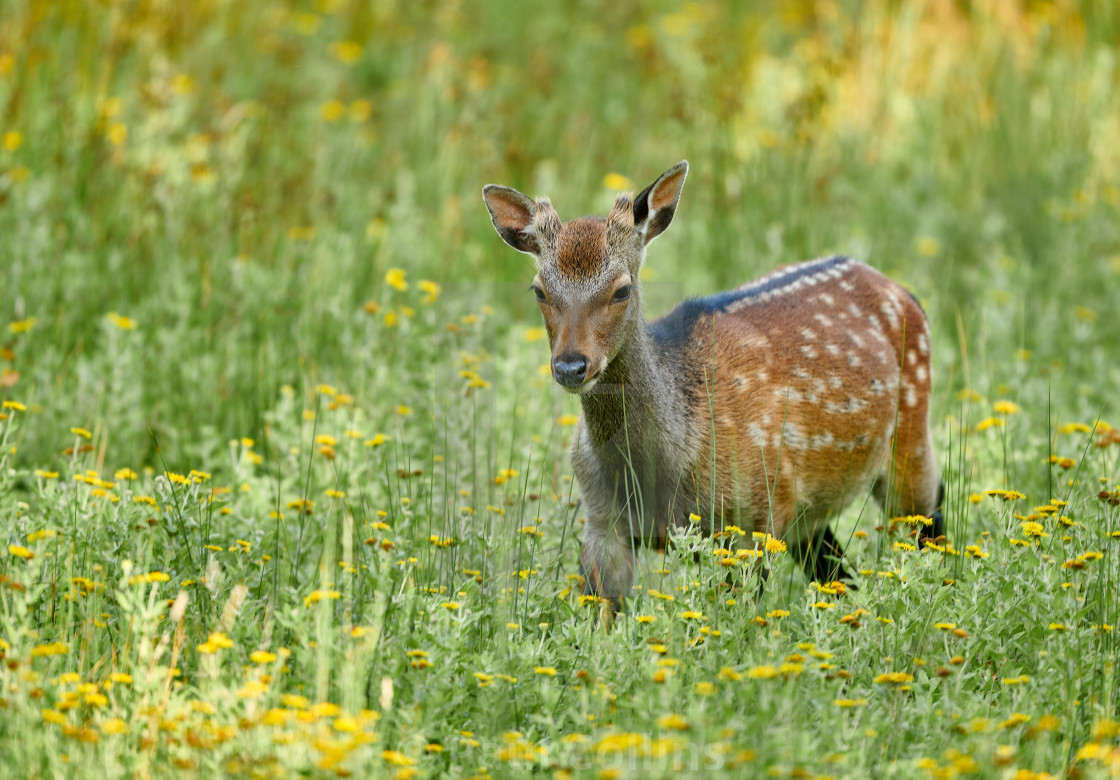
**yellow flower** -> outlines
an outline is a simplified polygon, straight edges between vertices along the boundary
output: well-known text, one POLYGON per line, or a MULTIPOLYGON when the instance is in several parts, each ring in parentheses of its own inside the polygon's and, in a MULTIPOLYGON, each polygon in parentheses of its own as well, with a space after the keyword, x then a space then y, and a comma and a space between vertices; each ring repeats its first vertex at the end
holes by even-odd
POLYGON ((616 191, 634 190, 633 182, 623 175, 616 173, 608 173, 603 180, 603 185, 608 189, 616 191))
POLYGON ((34 557, 34 553, 27 548, 17 545, 9 545, 8 549, 10 554, 16 557, 22 558, 26 560, 30 560, 34 557))
POLYGON ((127 141, 128 135, 128 128, 126 124, 119 122, 114 122, 109 125, 106 135, 111 144, 115 146, 121 146, 127 141))
POLYGON ((771 679, 779 676, 779 672, 777 668, 771 665, 763 665, 752 668, 747 672, 747 676, 753 679, 771 679))
POLYGON ((562 415, 557 419, 557 423, 561 426, 572 426, 578 423, 579 419, 579 415, 562 415))
POLYGON ((123 330, 134 330, 137 326, 137 322, 131 318, 119 315, 114 312, 109 312, 108 318, 112 324, 123 330))
POLYGON ((937 238, 929 236, 922 236, 917 239, 915 243, 915 247, 920 256, 927 257, 937 257, 941 252, 941 243, 937 238))
POLYGON ((660 728, 668 730, 688 730, 691 726, 684 717, 678 714, 667 714, 658 718, 657 723, 660 728))
POLYGON ((412 766, 415 762, 400 752, 395 750, 384 750, 381 755, 383 760, 387 763, 392 765, 405 767, 412 766))
POLYGON ((118 717, 114 717, 102 722, 99 727, 102 733, 107 736, 114 735, 124 734, 128 732, 128 727, 126 722, 122 719, 118 717))
POLYGON ((426 294, 421 300, 421 304, 429 304, 434 303, 442 292, 442 287, 435 282, 425 279, 418 282, 418 287, 426 294))
POLYGON ((833 705, 842 708, 850 708, 860 706, 865 706, 867 703, 867 699, 863 698, 856 699, 835 699, 833 705))
POLYGON ((349 117, 352 122, 364 122, 368 120, 372 114, 373 105, 370 101, 363 99, 353 100, 349 108, 349 117))
POLYGON ((1012 402, 1007 400, 999 400, 993 404, 993 409, 996 413, 1004 415, 1009 415, 1018 413, 1020 410, 1019 406, 1012 402))
POLYGON ((784 541, 775 538, 766 533, 765 540, 765 548, 766 552, 774 554, 777 553, 783 553, 787 551, 787 547, 784 541))
POLYGON ((320 115, 326 122, 336 122, 344 116, 346 111, 345 105, 340 101, 336 99, 331 99, 321 104, 320 109, 320 115))
POLYGON ((989 417, 979 422, 976 427, 976 431, 981 432, 993 427, 1002 427, 1005 425, 1005 421, 1000 418, 989 417))
POLYGON ((323 600, 337 600, 341 599, 341 593, 335 590, 317 589, 303 599, 305 607, 309 607, 313 604, 323 600))
POLYGON ((511 468, 501 469, 494 480, 494 484, 499 485, 503 484, 510 479, 519 476, 519 471, 511 468))
POLYGON ((361 44, 353 41, 341 41, 339 42, 332 42, 328 47, 331 54, 337 59, 344 64, 351 65, 357 61, 361 56, 363 52, 363 48, 361 44))
POLYGON ((1044 528, 1041 523, 1032 521, 1022 522, 1022 532, 1025 536, 1038 538, 1047 537, 1050 535, 1044 531, 1044 528))
POLYGON ((257 650, 250 654, 250 660, 255 663, 260 664, 268 664, 277 660, 277 656, 273 653, 261 650, 257 650))
POLYGON ((887 683, 902 684, 912 682, 914 679, 913 675, 903 672, 893 672, 889 673, 884 673, 875 678, 874 683, 887 683))
POLYGON ((648 747, 649 741, 647 737, 641 734, 633 733, 620 733, 606 736, 591 748, 592 752, 599 754, 615 755, 625 752, 634 751, 638 753, 644 753, 648 747))
POLYGON ((686 611, 681 613, 681 618, 687 620, 705 620, 705 619, 702 613, 698 611, 686 611))
POLYGON ((44 722, 51 723, 58 725, 68 725, 69 722, 66 715, 56 710, 50 709, 41 709, 41 716, 44 722))
POLYGON ((282 694, 279 701, 286 707, 293 709, 308 709, 310 702, 306 697, 295 694, 282 694))
POLYGON ((534 668, 534 672, 539 675, 546 676, 555 677, 557 673, 556 667, 548 667, 538 666, 534 668))
POLYGON ((440 604, 440 606, 445 609, 449 611, 455 611, 461 608, 461 604, 455 601, 451 601, 440 604))
POLYGON ((32 648, 31 655, 34 657, 42 657, 56 655, 64 655, 68 653, 68 646, 60 642, 53 642, 53 643, 38 645, 32 648))
POLYGON ((912 527, 919 526, 928 526, 932 525, 932 519, 921 515, 909 515, 905 516, 896 517, 891 520, 892 524, 904 524, 912 527))
POLYGON ((234 645, 233 641, 223 632, 213 632, 209 634, 208 641, 212 643, 216 646, 225 649, 232 648, 234 645))
POLYGON ((399 291, 405 291, 409 288, 406 279, 406 272, 399 268, 390 268, 385 275, 385 282, 390 286, 399 291))
POLYGON ((0 141, 5 149, 13 152, 19 149, 22 143, 22 136, 20 132, 15 130, 4 133, 0 141))
POLYGON ((194 80, 189 74, 181 73, 176 75, 172 78, 171 85, 172 92, 177 95, 187 95, 192 93, 194 89, 194 80))
POLYGON ((999 724, 999 729, 1005 729, 1026 723, 1030 721, 1031 717, 1022 713, 1014 713, 1007 719, 999 724))
POLYGON ((26 406, 22 403, 14 401, 4 401, 0 407, 1 408, 13 410, 18 411, 26 411, 26 406))

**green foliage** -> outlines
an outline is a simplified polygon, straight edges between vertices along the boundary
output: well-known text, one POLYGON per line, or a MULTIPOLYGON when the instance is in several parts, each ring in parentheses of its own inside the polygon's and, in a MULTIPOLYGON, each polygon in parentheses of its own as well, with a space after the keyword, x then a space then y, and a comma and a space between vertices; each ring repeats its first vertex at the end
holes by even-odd
POLYGON ((1116 666, 1120 481, 1117 424, 1120 254, 1120 109, 1115 4, 830 2, 687 4, 228 2, 112 4, 7 2, 0 31, 0 419, 0 754, 12 776, 331 774, 514 776, 529 770, 594 777, 722 773, 797 776, 1114 776, 1120 763, 1116 666), (577 580, 581 511, 566 455, 577 405, 552 387, 526 265, 493 235, 479 192, 490 181, 550 195, 564 218, 607 210, 615 189, 637 189, 682 157, 692 169, 673 228, 653 247, 643 277, 651 316, 683 298, 740 284, 781 264, 832 253, 854 254, 908 285, 926 307, 934 333, 934 435, 945 465, 949 545, 907 551, 907 528, 858 505, 839 520, 860 589, 810 583, 780 551, 762 556, 774 570, 760 596, 751 534, 713 541, 685 533, 667 554, 644 554, 639 586, 613 632, 604 636, 577 580))

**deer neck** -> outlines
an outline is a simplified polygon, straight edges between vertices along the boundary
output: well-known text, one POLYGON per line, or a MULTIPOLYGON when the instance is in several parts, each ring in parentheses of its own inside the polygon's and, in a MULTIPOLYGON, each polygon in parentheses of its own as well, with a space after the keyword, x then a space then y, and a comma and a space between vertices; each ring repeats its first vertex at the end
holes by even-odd
POLYGON ((655 454, 648 450, 657 446, 684 416, 684 400, 678 377, 673 375, 672 367, 661 359, 644 320, 640 318, 619 353, 610 361, 596 385, 580 397, 591 445, 602 454, 615 451, 632 456, 643 450, 647 456, 655 454))

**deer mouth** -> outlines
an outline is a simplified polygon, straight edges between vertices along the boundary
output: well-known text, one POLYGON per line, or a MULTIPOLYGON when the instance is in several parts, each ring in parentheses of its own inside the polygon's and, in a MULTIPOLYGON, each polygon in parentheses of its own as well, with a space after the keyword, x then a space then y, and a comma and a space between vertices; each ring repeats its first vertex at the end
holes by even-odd
POLYGON ((561 388, 568 393, 574 395, 581 395, 586 393, 592 389, 597 383, 602 372, 601 368, 593 374, 589 376, 579 385, 571 387, 558 383, 561 388))

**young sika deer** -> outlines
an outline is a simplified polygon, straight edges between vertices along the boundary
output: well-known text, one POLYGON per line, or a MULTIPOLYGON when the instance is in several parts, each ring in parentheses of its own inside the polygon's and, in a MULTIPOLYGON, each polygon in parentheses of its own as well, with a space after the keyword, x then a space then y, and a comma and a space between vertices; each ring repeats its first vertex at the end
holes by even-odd
POLYGON ((689 167, 682 160, 633 199, 621 194, 606 218, 588 217, 563 223, 547 199, 532 200, 514 189, 490 184, 482 192, 496 230, 507 244, 536 258, 537 273, 532 285, 550 337, 552 376, 567 391, 579 395, 583 410, 571 456, 588 515, 581 560, 588 590, 609 600, 616 610, 631 588, 635 546, 664 545, 671 527, 687 524, 691 513, 698 513, 708 534, 730 524, 784 538, 812 578, 826 582, 839 571, 843 551, 826 523, 852 500, 871 492, 890 514, 918 514, 933 518, 932 536, 942 536, 941 489, 928 421, 930 385, 930 337, 924 312, 908 291, 865 264, 840 256, 787 266, 737 289, 687 301, 650 324, 643 319, 639 273, 648 244, 670 226, 689 167))

